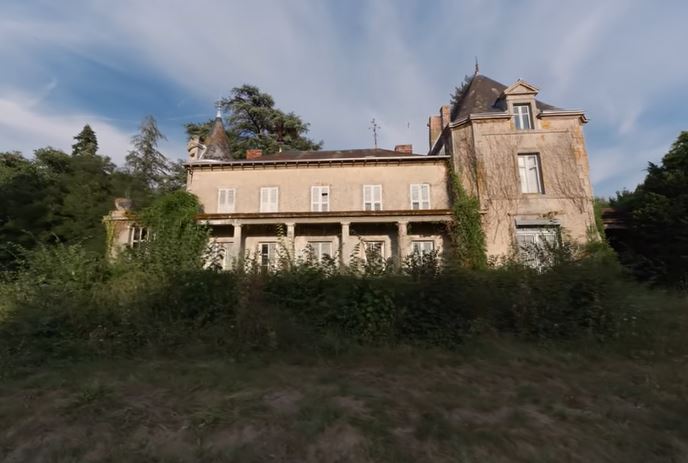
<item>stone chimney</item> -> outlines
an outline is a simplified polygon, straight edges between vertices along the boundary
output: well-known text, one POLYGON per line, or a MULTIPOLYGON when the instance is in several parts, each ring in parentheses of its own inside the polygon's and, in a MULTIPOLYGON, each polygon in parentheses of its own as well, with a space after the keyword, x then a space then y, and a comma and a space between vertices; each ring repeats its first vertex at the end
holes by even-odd
POLYGON ((199 136, 192 136, 189 140, 187 144, 187 151, 189 160, 194 160, 199 159, 203 146, 200 142, 199 136))
POLYGON ((258 158, 262 157, 263 151, 262 153, 262 149, 250 149, 246 151, 246 159, 249 160, 258 158))
POLYGON ((401 145, 396 145, 394 149, 394 151, 399 153, 402 154, 412 154, 412 145, 410 144, 403 144, 401 145))
POLYGON ((442 118, 439 114, 434 116, 430 116, 428 124, 429 130, 429 149, 431 149, 439 137, 441 133, 442 129, 442 118))

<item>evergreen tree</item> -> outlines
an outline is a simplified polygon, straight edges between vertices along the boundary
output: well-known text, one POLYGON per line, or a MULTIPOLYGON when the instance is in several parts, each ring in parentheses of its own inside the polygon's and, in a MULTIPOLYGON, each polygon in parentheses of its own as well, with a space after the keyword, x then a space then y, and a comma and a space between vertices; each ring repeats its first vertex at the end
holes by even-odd
POLYGON ((170 169, 168 160, 158 149, 158 144, 160 140, 166 140, 166 137, 160 132, 155 119, 151 116, 146 116, 141 123, 139 133, 132 137, 133 150, 130 151, 126 158, 126 165, 130 173, 141 180, 147 185, 149 189, 155 191, 159 189, 170 169))
MULTIPOLYGON (((230 144, 232 153, 239 157, 243 157, 247 149, 262 149, 265 154, 275 153, 281 150, 319 150, 323 142, 316 142, 307 137, 309 125, 293 112, 287 113, 275 107, 274 99, 268 94, 263 92, 257 87, 249 85, 233 88, 230 96, 223 98, 218 102, 218 106, 228 115, 226 129, 230 144)), ((210 132, 213 120, 201 124, 191 123, 186 125, 188 135, 204 138, 210 132)))
POLYGON ((618 193, 616 199, 612 201, 612 206, 627 216, 630 228, 627 236, 622 236, 617 244, 622 262, 630 266, 638 277, 660 283, 688 287, 688 132, 682 132, 662 160, 660 165, 649 163, 647 175, 643 183, 638 186, 635 191, 618 193))
POLYGON ((76 143, 72 145, 72 156, 83 155, 87 155, 94 156, 97 152, 98 148, 98 144, 96 135, 89 124, 85 125, 80 133, 74 137, 76 143))

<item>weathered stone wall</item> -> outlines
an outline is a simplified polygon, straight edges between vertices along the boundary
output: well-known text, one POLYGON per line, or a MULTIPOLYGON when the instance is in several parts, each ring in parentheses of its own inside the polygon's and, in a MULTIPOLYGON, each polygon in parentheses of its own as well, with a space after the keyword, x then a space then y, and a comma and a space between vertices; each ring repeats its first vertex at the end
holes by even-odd
POLYGON ((454 162, 461 167, 462 179, 467 189, 478 196, 483 214, 489 255, 504 255, 512 250, 516 219, 555 219, 559 221, 565 234, 575 241, 584 241, 594 223, 594 219, 588 161, 580 119, 576 116, 538 118, 534 130, 514 130, 512 119, 499 119, 479 120, 453 129, 454 162), (539 153, 544 194, 521 194, 518 166, 518 154, 539 153))

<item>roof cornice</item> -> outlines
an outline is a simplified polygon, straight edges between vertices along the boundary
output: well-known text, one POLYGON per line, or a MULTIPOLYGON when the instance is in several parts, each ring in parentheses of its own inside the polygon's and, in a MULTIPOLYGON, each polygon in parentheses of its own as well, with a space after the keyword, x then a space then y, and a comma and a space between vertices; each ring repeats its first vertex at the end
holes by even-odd
MULTIPOLYGON (((310 165, 351 163, 356 164, 397 164, 401 162, 436 162, 449 159, 448 155, 416 155, 408 156, 380 157, 371 157, 324 159, 304 159, 282 160, 261 159, 224 161, 218 160, 202 160, 187 162, 183 164, 188 168, 207 167, 241 167, 248 166, 252 167, 261 166, 268 166, 292 164, 310 164, 310 165)), ((267 154, 266 158, 270 158, 267 154)))

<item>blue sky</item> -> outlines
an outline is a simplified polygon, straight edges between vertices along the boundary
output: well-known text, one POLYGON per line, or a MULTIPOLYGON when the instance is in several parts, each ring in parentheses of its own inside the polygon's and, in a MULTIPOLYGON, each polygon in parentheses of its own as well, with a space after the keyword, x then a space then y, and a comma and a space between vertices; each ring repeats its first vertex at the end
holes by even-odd
POLYGON ((79 1, 1 0, 0 9, 0 151, 19 149, 27 154, 46 144, 69 150, 73 137, 86 122, 92 124, 99 138, 101 151, 121 165, 139 121, 147 114, 155 115, 168 139, 161 148, 171 159, 185 156, 184 122, 206 120, 214 115, 213 102, 241 83, 253 83, 274 96, 279 108, 295 111, 311 124, 311 137, 324 140, 326 149, 371 147, 370 121, 373 117, 381 124, 380 141, 382 148, 412 142, 416 152, 427 151, 427 117, 448 101, 451 90, 473 69, 475 56, 479 56, 481 72, 507 85, 521 77, 540 88, 540 99, 560 107, 584 109, 589 117, 586 134, 595 194, 607 196, 624 187, 633 188, 643 177, 647 161, 658 161, 681 130, 688 130, 688 61, 684 56, 688 40, 688 1, 592 1, 558 2, 546 0, 520 1, 285 0, 217 1, 159 0, 79 1))

